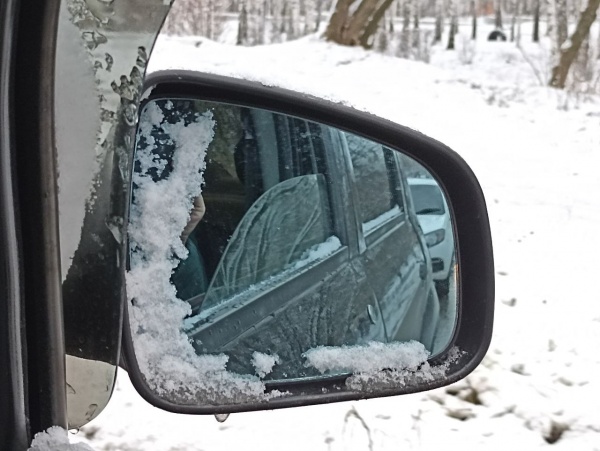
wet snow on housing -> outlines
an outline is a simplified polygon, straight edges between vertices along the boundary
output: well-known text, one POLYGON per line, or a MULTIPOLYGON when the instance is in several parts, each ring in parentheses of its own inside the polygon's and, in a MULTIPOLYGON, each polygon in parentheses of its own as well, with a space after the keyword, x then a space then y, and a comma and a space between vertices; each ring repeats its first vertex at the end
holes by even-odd
POLYGON ((36 434, 30 446, 29 451, 93 451, 93 448, 84 443, 70 444, 67 431, 59 426, 53 426, 44 431, 36 434))
POLYGON ((307 361, 305 365, 314 367, 322 373, 331 372, 341 372, 354 373, 346 380, 345 385, 352 390, 366 392, 398 388, 406 385, 415 380, 422 380, 431 381, 444 377, 450 364, 463 354, 455 347, 449 352, 446 361, 440 365, 432 366, 426 361, 430 354, 422 344, 416 341, 387 343, 371 342, 365 345, 334 347, 316 347, 303 354, 307 361))
POLYGON ((319 346, 308 351, 303 355, 307 359, 306 366, 312 366, 322 373, 329 371, 363 372, 375 372, 388 368, 416 370, 428 359, 429 353, 421 343, 414 341, 408 342, 397 342, 391 343, 371 342, 365 345, 334 347, 319 346))
POLYGON ((257 373, 259 377, 263 378, 268 374, 272 372, 273 368, 280 360, 279 356, 276 354, 271 355, 258 352, 254 352, 252 356, 252 363, 255 368, 257 373))
MULTIPOLYGON (((191 313, 190 305, 179 299, 170 278, 180 259, 187 257, 187 251, 180 238, 181 232, 187 223, 194 198, 200 194, 207 147, 213 139, 215 122, 211 113, 199 114, 187 126, 182 116, 176 123, 166 121, 159 105, 151 102, 142 113, 138 135, 138 142, 145 140, 146 146, 138 146, 136 158, 139 169, 134 175, 133 181, 136 188, 132 205, 129 232, 131 256, 131 268, 127 275, 127 284, 130 326, 138 365, 150 388, 161 396, 180 403, 217 403, 222 404, 262 400, 278 394, 264 395, 264 384, 255 376, 230 373, 226 371, 227 355, 197 355, 182 328, 184 318, 191 313), (168 163, 157 155, 158 145, 151 133, 160 128, 173 145, 172 170, 167 177, 156 181, 150 175, 154 172, 162 173, 168 163)), ((168 101, 163 107, 169 111, 173 106, 168 101)))

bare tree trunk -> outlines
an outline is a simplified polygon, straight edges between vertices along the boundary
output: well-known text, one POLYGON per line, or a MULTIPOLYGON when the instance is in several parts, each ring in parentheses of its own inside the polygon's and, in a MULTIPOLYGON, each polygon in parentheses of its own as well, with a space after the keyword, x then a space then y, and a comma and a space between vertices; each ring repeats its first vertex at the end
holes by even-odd
POLYGON ((540 13, 541 5, 541 0, 534 0, 533 11, 533 37, 532 35, 533 42, 537 43, 540 41, 539 32, 540 13))
POLYGON ((377 30, 379 24, 384 16, 386 11, 390 7, 394 0, 383 0, 383 1, 368 20, 368 21, 362 32, 360 39, 360 43, 363 47, 368 48, 372 45, 372 38, 377 30))
POLYGON ((342 44, 347 44, 345 38, 345 30, 350 19, 350 7, 356 0, 337 0, 333 14, 332 14, 325 33, 327 40, 333 41, 342 44))
POLYGON ((303 34, 305 35, 311 33, 315 28, 315 21, 316 23, 315 17, 317 6, 314 0, 304 0, 304 15, 305 21, 304 26, 304 30, 303 34))
POLYGON ((502 14, 502 4, 501 0, 494 0, 495 20, 495 28, 498 29, 503 29, 502 14))
POLYGON ((477 13, 478 4, 477 0, 471 0, 471 4, 472 26, 471 40, 476 40, 477 38, 477 25, 478 11, 477 13))
POLYGON ((402 3, 402 9, 403 27, 403 31, 409 29, 410 27, 411 3, 412 0, 402 0, 401 5, 402 3))
POLYGON ((379 23, 383 17, 385 12, 393 2, 393 0, 361 0, 356 9, 351 12, 350 7, 358 0, 337 0, 334 13, 332 15, 325 34, 327 40, 333 41, 345 45, 361 45, 367 48, 373 45, 373 37, 377 30, 379 23))
POLYGON ((247 43, 248 35, 248 15, 245 3, 244 3, 239 14, 239 19, 237 40, 236 45, 244 45, 247 43))
POLYGON ((597 11, 600 5, 600 0, 588 0, 588 3, 584 11, 582 12, 573 35, 571 36, 569 45, 562 46, 560 49, 560 58, 558 64, 553 68, 550 82, 550 86, 561 89, 565 87, 566 80, 571 66, 577 55, 584 41, 588 35, 591 27, 596 18, 597 11))
POLYGON ((552 37, 554 32, 554 23, 555 5, 554 0, 544 0, 546 7, 546 36, 552 37))
POLYGON ((317 0, 316 7, 317 9, 316 14, 315 27, 314 32, 318 32, 320 25, 322 17, 323 0, 317 0))
POLYGON ((450 0, 449 3, 450 23, 450 27, 447 48, 447 50, 455 50, 455 36, 457 32, 458 26, 458 15, 457 0, 450 0))
POLYGON ((517 8, 518 10, 517 4, 518 0, 511 0, 510 5, 511 3, 512 15, 511 21, 510 36, 510 41, 513 42, 515 41, 515 36, 517 17, 517 8))
POLYGON ((300 11, 300 7, 299 0, 290 0, 289 5, 290 7, 288 13, 288 34, 287 39, 289 40, 298 38, 300 36, 299 23, 300 11))
POLYGON ((419 29, 420 23, 420 1, 418 0, 412 0, 411 3, 412 14, 414 19, 414 27, 413 27, 415 30, 419 29))
POLYGON ((556 49, 558 54, 563 44, 566 40, 568 36, 568 5, 567 0, 554 0, 555 4, 554 26, 555 32, 555 43, 556 49))
POLYGON ((444 22, 444 0, 436 0, 435 7, 436 11, 436 15, 434 37, 434 44, 442 41, 443 30, 444 22))
POLYGON ((402 0, 401 2, 402 24, 402 28, 400 40, 400 50, 398 56, 405 58, 409 58, 410 40, 410 27, 411 5, 411 0, 402 0))
POLYGON ((515 39, 517 43, 517 46, 519 46, 521 42, 522 30, 521 24, 522 24, 521 16, 523 12, 524 6, 524 0, 517 0, 516 9, 517 7, 516 18, 517 16, 516 22, 517 20, 516 27, 516 37, 515 39))
POLYGON ((258 44, 265 44, 267 41, 266 36, 268 8, 269 10, 268 0, 263 0, 259 19, 260 21, 258 29, 259 31, 259 37, 258 44))

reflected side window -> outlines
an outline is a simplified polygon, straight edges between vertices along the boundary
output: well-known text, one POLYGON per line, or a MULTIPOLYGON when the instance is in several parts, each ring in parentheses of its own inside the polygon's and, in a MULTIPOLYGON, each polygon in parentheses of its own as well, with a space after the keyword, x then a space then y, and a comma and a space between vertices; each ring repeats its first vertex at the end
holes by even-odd
POLYGON ((244 124, 244 139, 254 144, 246 149, 244 159, 253 161, 252 167, 245 165, 245 179, 251 177, 261 181, 262 193, 247 210, 231 236, 216 269, 202 306, 203 311, 219 305, 228 300, 246 298, 284 281, 292 274, 331 254, 341 246, 333 230, 323 144, 320 137, 321 127, 305 121, 261 110, 249 110, 244 124))
POLYGON ((352 164, 358 203, 358 212, 365 235, 403 212, 403 201, 398 169, 396 165, 392 151, 375 142, 349 133, 344 133, 352 164))

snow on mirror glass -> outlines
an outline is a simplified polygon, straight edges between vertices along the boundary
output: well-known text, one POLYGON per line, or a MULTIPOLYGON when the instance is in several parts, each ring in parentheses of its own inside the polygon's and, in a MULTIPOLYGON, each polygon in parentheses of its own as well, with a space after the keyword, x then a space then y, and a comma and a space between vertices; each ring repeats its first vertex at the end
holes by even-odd
POLYGON ((453 228, 449 209, 440 187, 426 169, 413 160, 378 143, 315 122, 258 109, 199 100, 157 99, 147 102, 141 112, 136 142, 129 232, 130 257, 127 284, 130 328, 138 366, 151 390, 175 403, 222 405, 264 401, 287 394, 267 389, 278 382, 336 376, 369 374, 386 369, 406 374, 429 368, 426 359, 445 350, 451 342, 456 320, 456 293, 453 228))

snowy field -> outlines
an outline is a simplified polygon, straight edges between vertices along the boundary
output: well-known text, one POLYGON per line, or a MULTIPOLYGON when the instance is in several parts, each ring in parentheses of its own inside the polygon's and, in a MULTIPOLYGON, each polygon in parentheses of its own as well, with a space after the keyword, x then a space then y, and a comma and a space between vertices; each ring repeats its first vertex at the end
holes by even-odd
POLYGON ((526 34, 522 40, 529 64, 513 43, 489 43, 484 40, 487 30, 482 28, 472 64, 462 64, 457 53, 434 48, 431 65, 387 57, 359 49, 341 48, 310 37, 294 42, 254 48, 231 47, 204 40, 161 38, 151 58, 150 70, 178 67, 249 78, 341 101, 421 131, 449 145, 463 156, 478 176, 488 203, 494 243, 496 271, 496 317, 493 343, 483 363, 467 379, 449 387, 417 395, 266 412, 235 414, 222 424, 213 417, 174 415, 151 407, 134 391, 125 372, 119 374, 116 390, 105 412, 70 438, 72 442, 86 442, 98 450, 312 450, 456 450, 466 448, 488 450, 600 450, 600 296, 598 286, 600 243, 600 97, 562 94, 540 86, 535 70, 547 78, 546 50, 530 43, 526 34))

